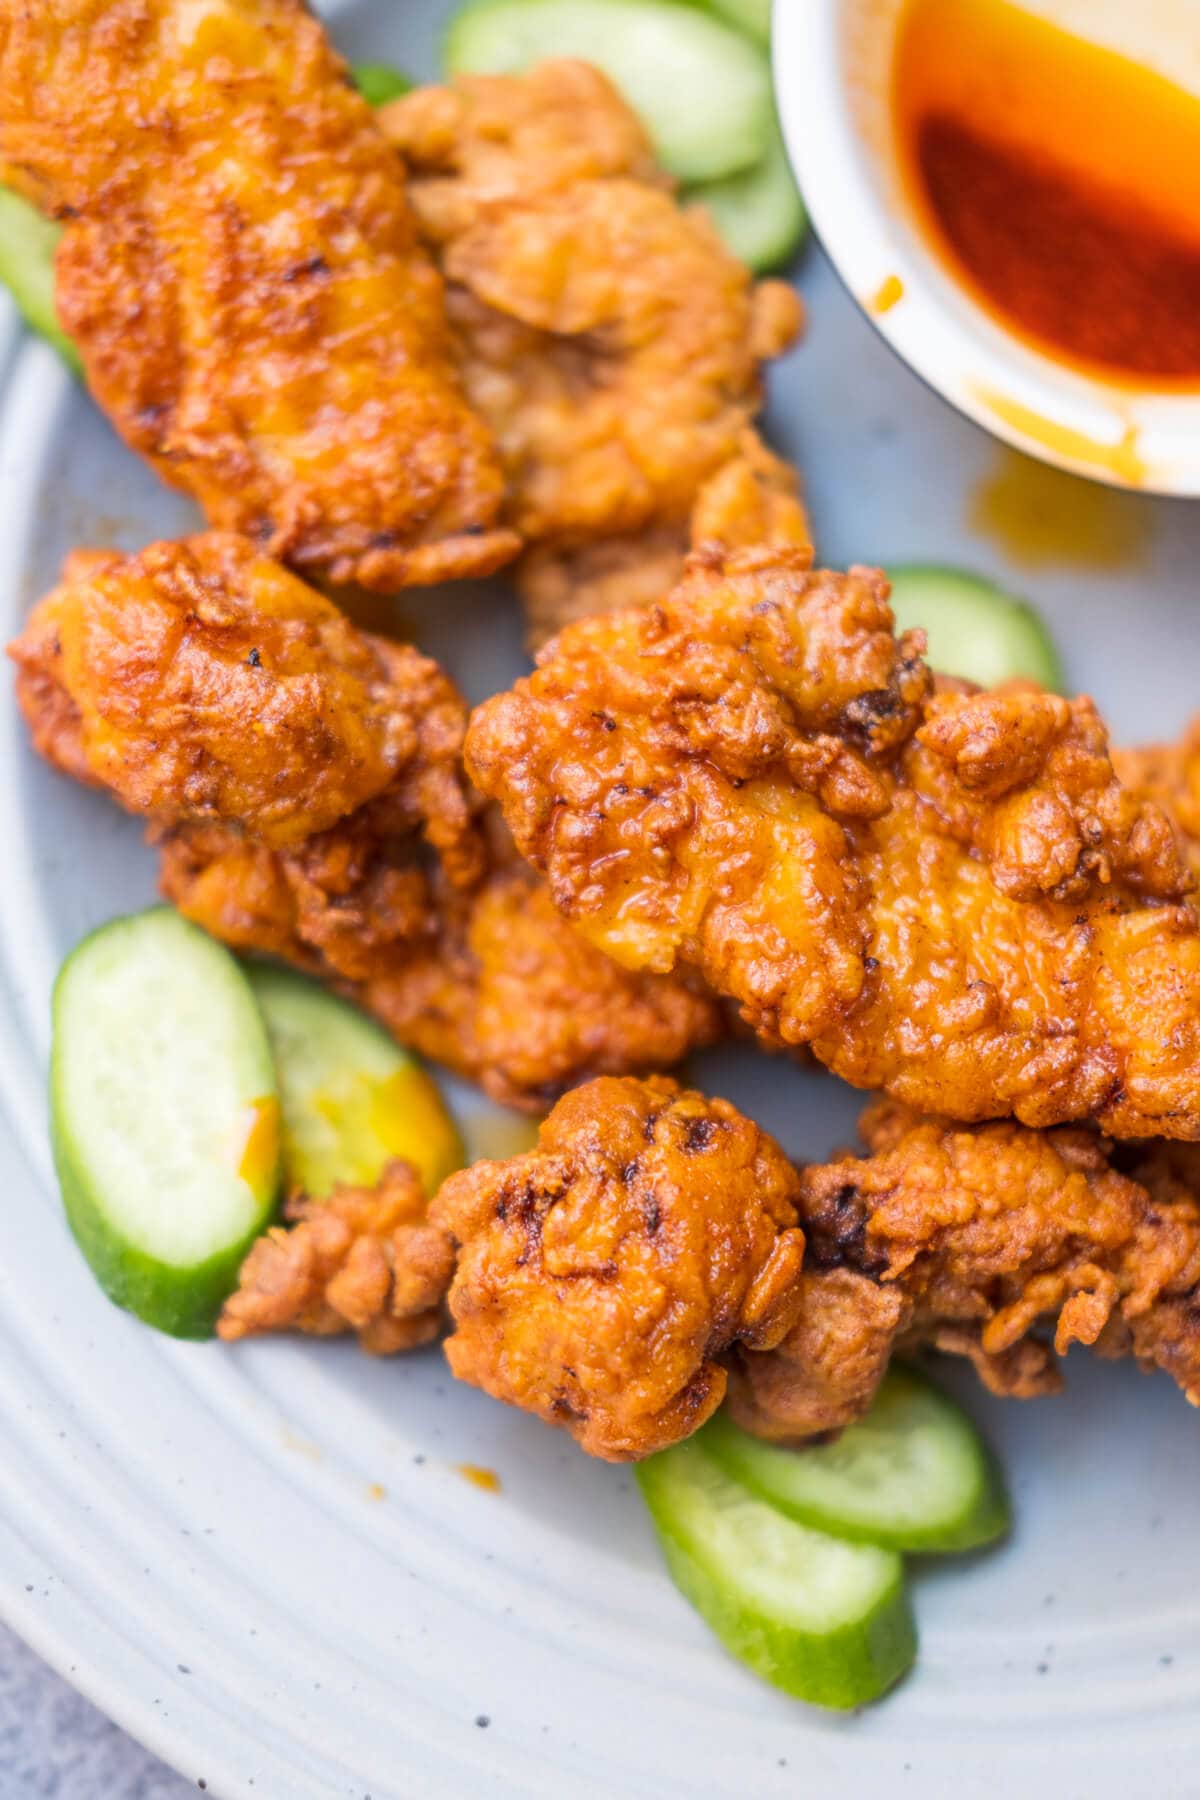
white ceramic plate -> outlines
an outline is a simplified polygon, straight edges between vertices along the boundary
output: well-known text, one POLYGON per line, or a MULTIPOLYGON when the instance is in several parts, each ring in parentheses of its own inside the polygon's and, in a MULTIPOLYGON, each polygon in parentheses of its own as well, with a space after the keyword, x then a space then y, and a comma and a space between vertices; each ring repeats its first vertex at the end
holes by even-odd
MULTIPOLYGON (((1193 1597, 1200 1574, 1200 1425, 1169 1383, 1072 1357, 1068 1398, 1026 1407, 987 1402, 956 1369, 946 1372, 1000 1448, 1017 1499, 1016 1535, 1000 1553, 919 1568, 915 1593, 923 1646, 917 1671, 887 1702, 853 1719, 830 1718, 778 1697, 725 1658, 665 1579, 629 1473, 589 1462, 564 1439, 450 1381, 437 1352, 381 1366, 342 1344, 260 1343, 233 1352, 160 1338, 107 1305, 67 1237, 54 1188, 43 1125, 48 991, 58 960, 91 924, 151 898, 154 869, 133 822, 39 766, 24 742, 6 678, 0 685, 0 1094, 0 1611, 53 1663, 150 1747, 226 1800, 396 1800, 402 1796, 827 1796, 883 1793, 1124 1795, 1131 1781, 1165 1794, 1193 1792, 1200 1739, 1200 1629, 1193 1597), (455 1470, 464 1461, 496 1469, 503 1491, 482 1493, 455 1470)), ((975 489, 1004 453, 904 373, 816 257, 802 271, 813 320, 810 342, 774 383, 773 432, 805 468, 825 559, 955 560, 1005 575, 1003 559, 965 523, 975 489)), ((44 347, 18 338, 7 315, 0 328, 0 627, 9 636, 73 543, 137 544, 194 522, 131 458, 44 347)), ((1136 566, 1104 573, 1054 568, 1026 580, 1063 639, 1072 680, 1095 691, 1124 736, 1173 731, 1200 697, 1193 570, 1200 559, 1200 511, 1114 495, 1147 535, 1136 566)), ((739 1052, 705 1059, 701 1077, 758 1113, 798 1154, 817 1155, 848 1136, 859 1098, 837 1084, 739 1052)), ((405 615, 478 695, 519 665, 514 607, 499 591, 404 603, 405 615)), ((433 73, 438 7, 344 9, 334 27, 346 48, 433 73)))

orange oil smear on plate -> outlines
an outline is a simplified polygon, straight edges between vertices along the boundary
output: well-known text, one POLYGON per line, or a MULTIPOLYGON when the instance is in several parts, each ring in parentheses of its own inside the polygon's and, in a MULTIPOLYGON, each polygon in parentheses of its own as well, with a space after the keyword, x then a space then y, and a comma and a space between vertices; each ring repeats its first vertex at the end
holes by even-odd
POLYGON ((891 98, 895 153, 906 198, 923 235, 962 287, 1004 327, 1044 354, 1113 385, 1160 391, 1195 391, 1200 379, 1200 97, 1136 62, 1060 28, 1006 0, 909 0, 896 33, 891 98))
POLYGON ((320 1446, 295 1434, 289 1429, 285 1429, 282 1436, 283 1447, 315 1463, 320 1463, 323 1459, 323 1452, 320 1446))
POLYGON ((1101 570, 1128 570, 1143 563, 1153 538, 1153 515, 1147 498, 1092 482, 1028 457, 1005 445, 997 445, 993 462, 970 495, 967 523, 972 532, 996 544, 1013 564, 1029 569, 1064 566, 1101 570))
POLYGON ((272 1096, 264 1096, 252 1102, 247 1110, 237 1164, 237 1175, 257 1193, 267 1186, 278 1163, 280 1148, 281 1120, 279 1102, 272 1096))
POLYGON ((366 1497, 373 1502, 382 1502, 386 1497, 386 1489, 382 1484, 373 1482, 369 1484, 366 1490, 366 1497))
POLYGON ((496 1493, 502 1491, 501 1479, 495 1470, 482 1466, 464 1462, 455 1465, 456 1471, 467 1481, 484 1492, 496 1493))
POLYGON ((1127 426, 1117 441, 1105 441, 1051 419, 995 390, 980 385, 975 388, 976 397, 995 417, 1015 430, 1030 442, 1069 462, 1079 465, 1088 472, 1117 480, 1132 488, 1145 485, 1149 469, 1138 451, 1138 432, 1132 425, 1127 426))
POLYGON ((868 309, 874 316, 882 316, 891 311, 904 297, 904 287, 900 278, 893 273, 888 275, 880 284, 868 303, 868 309))

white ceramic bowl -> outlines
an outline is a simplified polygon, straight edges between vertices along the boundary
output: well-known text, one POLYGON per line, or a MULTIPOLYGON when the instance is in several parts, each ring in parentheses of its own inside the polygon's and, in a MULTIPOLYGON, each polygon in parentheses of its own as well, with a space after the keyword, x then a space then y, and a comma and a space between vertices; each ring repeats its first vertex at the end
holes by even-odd
MULTIPOLYGON (((894 38, 906 0, 776 0, 774 17, 776 86, 784 134, 816 229, 847 286, 903 359, 950 402, 990 431, 1033 456, 1111 484, 1176 495, 1200 495, 1200 395, 1137 394, 1076 374, 1016 340, 974 303, 941 267, 911 222, 892 156, 888 93, 894 38)), ((1191 0, 1019 0, 1025 10, 1141 62, 1200 94, 1200 37, 1191 0)))

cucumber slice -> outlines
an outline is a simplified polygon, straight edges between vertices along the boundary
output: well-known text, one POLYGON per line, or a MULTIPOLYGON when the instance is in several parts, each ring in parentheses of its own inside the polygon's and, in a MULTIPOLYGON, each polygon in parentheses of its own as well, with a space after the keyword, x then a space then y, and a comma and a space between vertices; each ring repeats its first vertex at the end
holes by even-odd
POLYGON ((693 1439, 647 1460, 635 1471, 673 1580, 728 1650, 763 1678, 792 1695, 828 1707, 851 1708, 878 1697, 910 1667, 916 1652, 915 1631, 899 1556, 881 1547, 851 1544, 796 1524, 731 1478, 708 1453, 701 1440, 693 1439))
POLYGON ((765 47, 770 44, 772 0, 707 0, 711 10, 724 16, 729 22, 765 47))
POLYGON ((447 73, 519 73, 546 57, 575 57, 592 63, 608 75, 642 119, 662 165, 684 181, 711 181, 757 164, 768 149, 773 104, 769 66, 761 51, 715 17, 670 0, 474 0, 452 22, 444 44, 447 73))
POLYGON ((846 1538, 913 1552, 962 1551, 994 1541, 1008 1529, 1011 1513, 996 1465, 968 1419, 948 1398, 909 1370, 890 1370, 868 1417, 847 1428, 835 1442, 791 1449, 763 1442, 743 1432, 722 1414, 701 1435, 706 1450, 729 1474, 789 1516, 809 1526, 846 1538))
POLYGON ((372 107, 379 107, 411 91, 414 84, 408 76, 388 65, 372 63, 354 65, 351 71, 354 82, 363 96, 372 107))
POLYGON ((54 256, 62 227, 42 215, 34 205, 12 190, 0 187, 0 282, 8 289, 27 324, 54 346, 74 372, 81 372, 81 362, 77 349, 58 323, 54 293, 54 256))
POLYGON ((686 190, 686 199, 705 205, 729 250, 755 273, 779 268, 795 253, 806 234, 808 219, 778 124, 773 119, 769 146, 763 159, 751 169, 714 182, 698 184, 686 190))
POLYGON ((969 680, 987 689, 1018 677, 1030 678, 1051 691, 1062 692, 1065 682, 1056 647, 1036 612, 1024 602, 1006 594, 982 577, 953 569, 914 566, 888 571, 892 587, 891 604, 899 630, 922 626, 928 637, 928 662, 939 672, 969 680))
POLYGON ((373 1186, 387 1161, 398 1156, 413 1164, 430 1196, 465 1161, 461 1139, 433 1081, 419 1062, 359 1010, 301 975, 265 964, 249 967, 250 983, 265 1020, 279 1078, 285 1179, 316 1197, 326 1196, 338 1183, 373 1186))
POLYGON ((54 988, 51 1081, 52 1142, 69 1223, 88 1261, 109 1298, 156 1327, 182 1337, 208 1336, 249 1247, 270 1220, 278 1188, 279 1111, 270 1046, 258 1007, 240 966, 225 949, 167 908, 158 908, 105 925, 67 957, 54 988))

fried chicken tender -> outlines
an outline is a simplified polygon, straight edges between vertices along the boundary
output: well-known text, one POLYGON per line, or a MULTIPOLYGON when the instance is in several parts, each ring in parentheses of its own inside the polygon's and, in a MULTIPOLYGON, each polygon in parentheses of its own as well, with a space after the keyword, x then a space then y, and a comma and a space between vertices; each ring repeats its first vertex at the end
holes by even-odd
POLYGON ((135 556, 87 552, 68 559, 62 583, 38 604, 10 651, 18 666, 17 697, 38 751, 67 774, 108 791, 128 810, 156 821, 208 826, 230 823, 256 843, 276 850, 297 846, 370 805, 398 833, 421 827, 441 855, 476 875, 481 855, 459 763, 464 721, 460 697, 435 664, 411 648, 356 631, 333 605, 237 535, 213 532, 150 546, 135 556))
MULTIPOLYGON (((382 110, 381 123, 404 156, 420 230, 446 280, 448 310, 468 396, 495 434, 508 480, 508 519, 533 549, 516 574, 538 636, 594 603, 648 593, 636 565, 670 557, 669 580, 678 572, 701 489, 728 464, 766 462, 750 428, 761 404, 760 365, 788 347, 801 329, 800 301, 779 281, 755 284, 722 244, 704 209, 679 206, 636 118, 603 75, 586 64, 550 60, 521 75, 463 77, 451 87, 419 89, 382 110)), ((808 528, 793 484, 777 475, 776 512, 786 512, 789 541, 806 541, 808 528)))
POLYGON ((1191 886, 1163 811, 1119 786, 1092 703, 1027 692, 933 694, 919 633, 895 639, 884 576, 873 570, 813 574, 795 553, 747 551, 693 557, 681 586, 647 614, 629 611, 571 626, 542 653, 535 674, 476 710, 467 738, 467 770, 484 793, 499 801, 521 853, 548 876, 556 904, 593 942, 632 970, 696 969, 772 1045, 810 1045, 818 1060, 857 1086, 885 1089, 914 1107, 969 1121, 1011 1114, 1034 1126, 1092 1117, 1114 1136, 1200 1137, 1200 919, 1185 899, 1191 886))
POLYGON ((284 1209, 291 1228, 274 1227, 255 1242, 241 1269, 238 1288, 225 1304, 216 1330, 225 1342, 270 1332, 296 1331, 324 1337, 354 1331, 363 1350, 382 1356, 427 1344, 440 1333, 442 1301, 453 1272, 453 1247, 446 1233, 426 1220, 426 1199, 418 1177, 407 1162, 390 1162, 375 1188, 338 1187, 329 1197, 316 1201, 300 1193, 292 1196, 284 1209))
POLYGON ((108 791, 148 821, 161 855, 162 892, 188 917, 240 951, 270 953, 333 983, 371 1009, 400 1040, 480 1082, 499 1100, 538 1111, 562 1089, 591 1074, 670 1066, 689 1049, 721 1035, 719 1004, 684 980, 626 972, 576 934, 505 840, 489 841, 461 767, 464 703, 438 666, 410 648, 356 630, 327 602, 237 536, 206 534, 124 558, 103 553, 74 558, 63 584, 37 607, 11 651, 19 666, 18 697, 37 747, 57 768, 108 791))
POLYGON ((1068 1127, 1038 1133, 1006 1121, 967 1130, 884 1101, 868 1111, 859 1127, 870 1154, 803 1170, 798 1208, 807 1240, 798 1324, 770 1356, 738 1355, 731 1377, 731 1410, 740 1424, 760 1437, 797 1439, 840 1428, 867 1410, 894 1350, 924 1345, 969 1357, 986 1386, 997 1394, 1028 1397, 1061 1387, 1057 1361, 1075 1342, 1110 1358, 1132 1353, 1145 1368, 1162 1368, 1200 1405, 1200 1160, 1190 1144, 1132 1151, 1128 1175, 1115 1168, 1112 1146, 1089 1131, 1068 1127))
POLYGON ((66 226, 57 259, 57 305, 63 325, 79 347, 91 390, 122 436, 171 485, 193 496, 214 526, 240 531, 301 570, 385 591, 494 570, 518 552, 518 538, 498 525, 504 478, 487 427, 468 406, 454 362, 439 276, 417 236, 398 159, 302 0, 61 0, 31 9, 7 0, 0 7, 0 157, 8 178, 66 226))
POLYGON ((450 1232, 459 1248, 449 1305, 456 1327, 445 1348, 454 1375, 568 1430, 589 1453, 611 1460, 639 1459, 690 1434, 718 1407, 726 1387, 721 1357, 737 1342, 769 1350, 795 1320, 803 1242, 794 1207, 798 1179, 775 1143, 728 1104, 683 1089, 671 1080, 599 1079, 560 1101, 543 1125, 535 1150, 506 1162, 485 1162, 449 1178, 430 1208, 430 1221, 450 1232))
POLYGON ((1120 780, 1136 794, 1161 806, 1175 825, 1181 853, 1195 876, 1200 877, 1200 722, 1199 718, 1192 721, 1180 740, 1174 743, 1113 750, 1113 761, 1120 780))
POLYGON ((1200 1404, 1200 1148, 1184 1143, 1118 1146, 1079 1126, 1036 1131, 1009 1121, 964 1127, 883 1100, 867 1110, 860 1127, 867 1152, 794 1172, 770 1139, 730 1106, 661 1080, 603 1079, 576 1089, 550 1114, 534 1152, 454 1174, 431 1204, 430 1219, 453 1235, 459 1258, 448 1301, 456 1329, 446 1348, 455 1375, 570 1431, 590 1453, 616 1460, 648 1455, 689 1435, 715 1410, 727 1382, 732 1416, 753 1434, 786 1442, 837 1431, 867 1412, 893 1354, 928 1347, 968 1357, 991 1392, 1029 1398, 1061 1387, 1058 1361, 1075 1342, 1167 1372, 1193 1404, 1200 1404))

